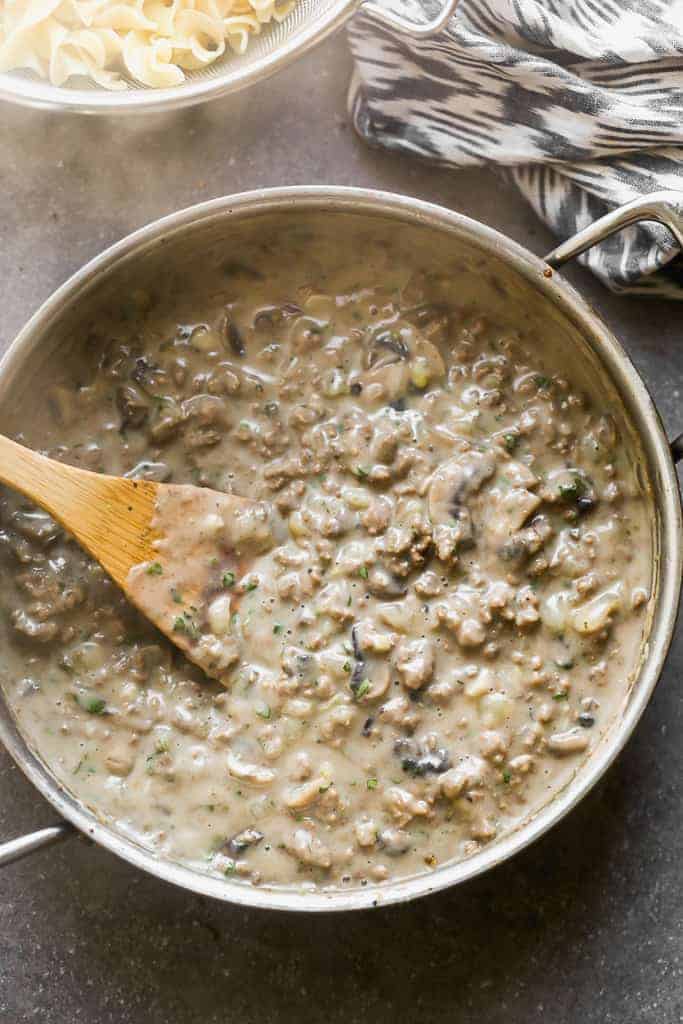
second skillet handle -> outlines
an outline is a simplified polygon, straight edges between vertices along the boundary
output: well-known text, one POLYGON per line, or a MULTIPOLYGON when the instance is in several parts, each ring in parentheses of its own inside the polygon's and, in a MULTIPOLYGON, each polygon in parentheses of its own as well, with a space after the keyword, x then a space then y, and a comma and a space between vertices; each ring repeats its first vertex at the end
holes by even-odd
POLYGON ((559 245, 545 257, 545 262, 553 268, 557 268, 625 227, 641 222, 657 222, 667 227, 671 232, 679 245, 683 250, 683 217, 678 211, 683 201, 683 193, 670 190, 662 190, 640 197, 606 214, 559 245))
POLYGON ((0 867, 7 865, 32 853, 61 841, 77 833, 74 827, 66 822, 34 832, 0 844, 0 867))
MULTIPOLYGON (((668 228, 683 251, 683 218, 678 209, 683 202, 683 192, 661 190, 638 198, 606 214, 559 245, 545 257, 545 261, 551 268, 557 268, 625 227, 641 222, 657 222, 668 228)), ((675 463, 683 459, 683 433, 671 442, 671 453, 675 463)))
POLYGON ((405 18, 388 10, 374 0, 360 0, 358 7, 359 12, 368 16, 380 23, 411 37, 424 38, 436 34, 444 28, 454 13, 460 0, 445 0, 443 7, 435 17, 427 21, 417 21, 405 18))

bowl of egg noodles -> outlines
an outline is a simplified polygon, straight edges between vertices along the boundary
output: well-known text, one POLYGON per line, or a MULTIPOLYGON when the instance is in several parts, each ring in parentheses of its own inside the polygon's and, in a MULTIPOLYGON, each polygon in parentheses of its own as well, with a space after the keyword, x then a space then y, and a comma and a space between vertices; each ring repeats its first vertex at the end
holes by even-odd
POLYGON ((459 0, 447 0, 431 20, 418 20, 387 11, 369 0, 145 0, 8 0, 0 6, 0 99, 34 107, 88 113, 160 112, 187 106, 236 91, 266 77, 293 61, 344 23, 356 10, 414 36, 427 36, 441 29, 451 16, 459 0))

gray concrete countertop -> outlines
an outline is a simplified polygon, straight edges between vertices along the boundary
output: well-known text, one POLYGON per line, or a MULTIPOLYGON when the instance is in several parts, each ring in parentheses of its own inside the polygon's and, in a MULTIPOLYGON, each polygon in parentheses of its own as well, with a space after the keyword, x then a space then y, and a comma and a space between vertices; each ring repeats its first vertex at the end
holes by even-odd
MULTIPOLYGON (((508 864, 460 888, 409 905, 345 916, 302 917, 251 911, 210 902, 147 877, 105 852, 74 840, 5 869, 0 876, 0 1022, 62 1024, 268 1024, 285 1020, 305 1024, 420 1024, 436 1021, 458 1024, 675 1024, 683 1019, 683 809, 681 775, 683 639, 679 632, 657 691, 631 743, 596 791, 555 830, 508 864)), ((255 187, 287 183, 331 183, 375 186, 432 200, 482 219, 540 254, 554 242, 515 193, 486 171, 456 173, 366 149, 347 126, 344 97, 351 66, 342 34, 269 82, 226 101, 159 119, 124 124, 0 108, 0 343, 5 346, 40 302, 75 269, 110 243, 152 219, 205 198, 255 187)), ((569 274, 620 336, 657 400, 670 435, 683 429, 681 390, 683 306, 612 297, 584 271, 572 268, 569 274)), ((0 839, 53 822, 55 816, 5 755, 0 752, 0 839)))

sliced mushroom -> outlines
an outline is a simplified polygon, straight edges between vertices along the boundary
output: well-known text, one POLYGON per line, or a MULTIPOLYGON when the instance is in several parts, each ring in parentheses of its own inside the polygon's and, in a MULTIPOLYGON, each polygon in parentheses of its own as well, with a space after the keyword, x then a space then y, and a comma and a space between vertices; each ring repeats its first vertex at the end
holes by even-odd
POLYGON ((415 740, 406 738, 399 738, 394 745, 394 750, 401 760, 401 766, 406 773, 416 776, 422 776, 429 773, 440 774, 446 772, 451 766, 450 754, 446 748, 438 748, 434 750, 428 750, 415 740))
POLYGON ((289 333, 289 344, 292 352, 301 355, 308 353, 321 346, 325 330, 330 325, 327 319, 305 314, 293 321, 289 333))
POLYGON ((173 398, 165 398, 157 410, 149 431, 151 438, 158 443, 166 443, 174 437, 184 420, 184 416, 178 403, 173 398))
POLYGON ((303 309, 299 306, 293 303, 287 303, 281 306, 269 305, 262 307, 255 312, 253 319, 253 327, 258 330, 268 330, 281 325, 283 321, 303 314, 303 309))
POLYGON ((388 663, 383 657, 372 657, 372 652, 386 647, 381 653, 387 653, 395 642, 395 636, 378 632, 372 623, 356 623, 351 632, 354 656, 354 662, 349 685, 356 699, 363 702, 377 700, 386 694, 390 684, 390 671, 388 663))
POLYGON ((404 336, 407 332, 396 329, 389 329, 383 328, 373 333, 367 354, 367 364, 368 368, 380 367, 407 360, 410 354, 407 341, 404 336))
POLYGON ((391 680, 390 668, 386 661, 382 661, 373 658, 370 663, 365 663, 364 667, 367 673, 358 680, 351 680, 351 688, 359 701, 370 702, 382 698, 388 691, 391 680))
POLYGON ((499 553, 501 558, 506 561, 519 562, 538 552, 553 534, 553 529, 548 519, 543 515, 538 515, 529 526, 512 535, 501 547, 499 553))
POLYGON ((172 471, 168 464, 164 462, 141 461, 124 475, 128 478, 150 480, 156 482, 167 482, 172 477, 172 471))
POLYGON ((136 359, 130 377, 143 391, 152 396, 167 387, 169 382, 167 373, 144 356, 140 356, 136 359))
POLYGON ((487 527, 495 548, 510 538, 523 527, 525 523, 541 504, 541 498, 525 488, 515 486, 504 491, 494 488, 491 493, 491 502, 489 507, 487 527))
POLYGON ((360 644, 360 639, 357 624, 354 624, 351 631, 351 636, 354 656, 357 662, 363 662, 364 658, 360 644))
POLYGON ((241 359, 246 355, 246 347, 242 333, 232 318, 227 315, 224 325, 224 334, 231 351, 241 359))
POLYGON ((221 397, 208 394, 197 394, 183 401, 181 407, 182 419, 194 419, 200 426, 228 425, 227 404, 221 397))
POLYGON ((430 518, 433 524, 454 527, 459 535, 459 542, 471 541, 474 533, 470 511, 465 507, 466 503, 494 473, 496 465, 494 457, 490 454, 473 450, 448 461, 433 473, 428 495, 428 509, 430 518))
POLYGON ((318 665, 316 657, 308 651, 291 645, 282 650, 281 663, 286 675, 297 678, 304 683, 314 682, 318 674, 318 665))
POLYGON ((237 858, 245 852, 251 847, 256 845, 263 840, 264 834, 253 828, 249 827, 236 834, 223 845, 222 849, 232 857, 237 858))
POLYGON ((146 421, 149 415, 149 406, 146 398, 140 389, 134 385, 129 384, 119 387, 116 393, 116 403, 121 416, 121 430, 129 428, 137 429, 142 426, 146 421))

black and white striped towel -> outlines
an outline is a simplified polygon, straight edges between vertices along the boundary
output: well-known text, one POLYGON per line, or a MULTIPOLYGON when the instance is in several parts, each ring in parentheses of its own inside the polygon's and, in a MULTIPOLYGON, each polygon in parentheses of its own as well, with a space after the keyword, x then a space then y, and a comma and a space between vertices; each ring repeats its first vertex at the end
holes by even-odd
MULTIPOLYGON (((666 188, 680 191, 683 213, 683 0, 463 0, 446 30, 431 39, 411 39, 359 15, 348 29, 356 65, 349 98, 355 128, 369 143, 459 166, 493 163, 503 167, 542 219, 563 239, 618 205, 651 191, 666 188)), ((631 227, 586 254, 587 265, 613 290, 683 297, 683 257, 669 232, 659 225, 631 227)), ((424 18, 440 5, 435 0, 400 0, 401 13, 424 18)))

